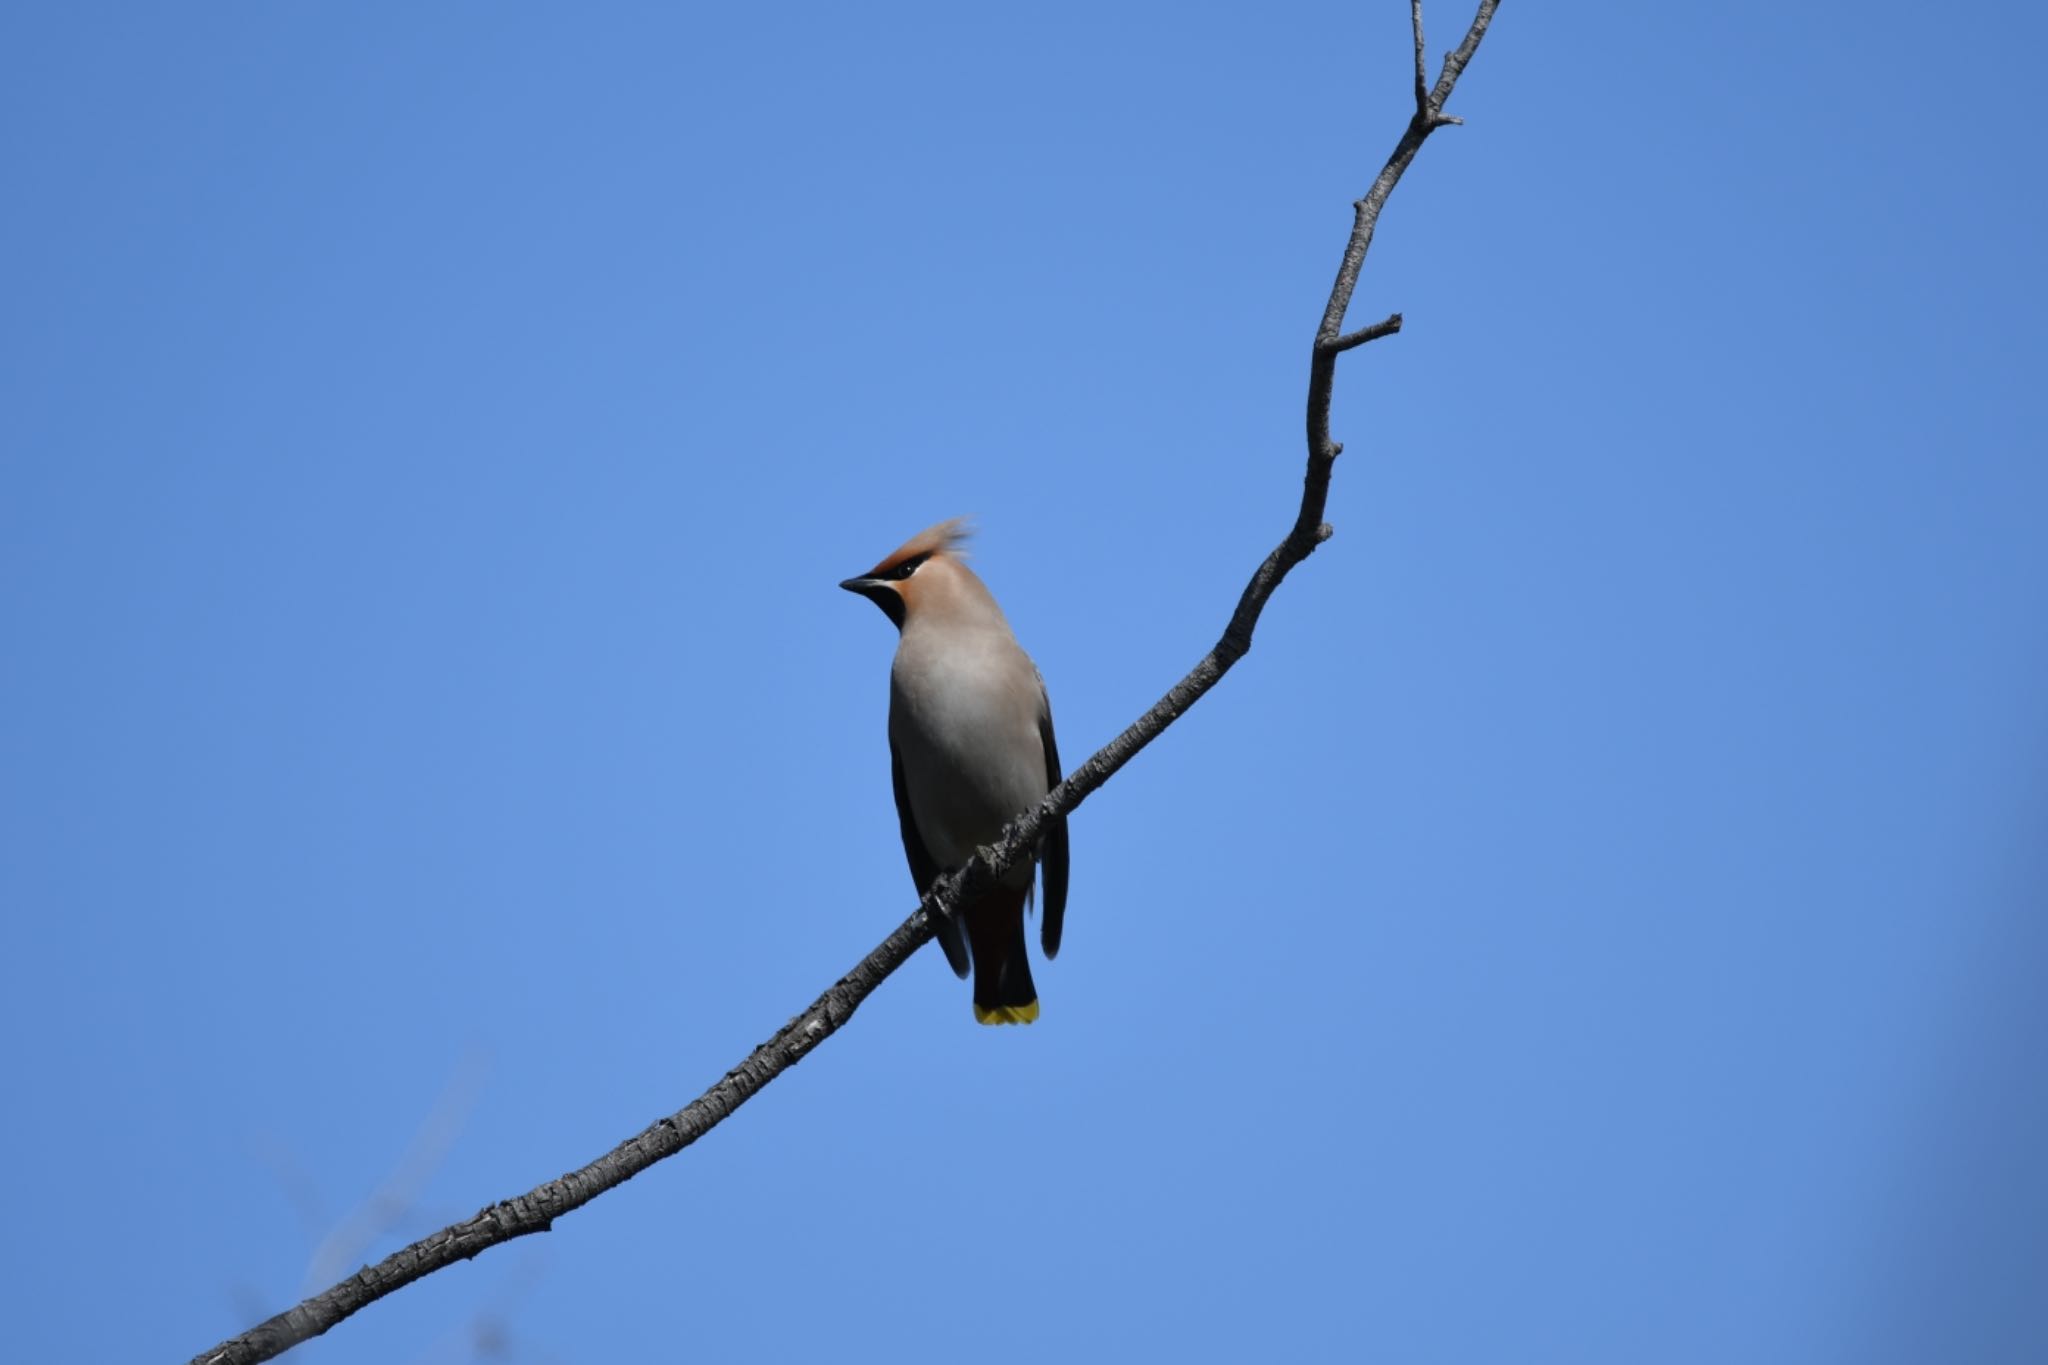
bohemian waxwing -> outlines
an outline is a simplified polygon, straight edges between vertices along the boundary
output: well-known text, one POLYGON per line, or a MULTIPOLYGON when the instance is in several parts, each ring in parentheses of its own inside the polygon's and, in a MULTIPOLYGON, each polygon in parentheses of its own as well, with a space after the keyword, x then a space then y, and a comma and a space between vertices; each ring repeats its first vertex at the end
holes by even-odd
MULTIPOLYGON (((904 848, 920 897, 939 875, 966 863, 978 847, 994 842, 1005 825, 1041 800, 1062 778, 1047 695, 1038 670, 1016 641, 995 599, 960 557, 967 526, 958 519, 927 528, 862 575, 839 585, 876 603, 900 630, 892 668, 889 730, 895 798, 904 848)), ((1001 884, 961 910, 965 924, 941 917, 936 932, 955 975, 967 976, 971 943, 974 1016, 982 1024, 1031 1023, 1040 1012, 1026 952, 1025 915, 1032 889, 1033 863, 1014 868, 1001 884)), ((1065 819, 1049 823, 1037 853, 1044 886, 1043 949, 1050 960, 1059 949, 1068 878, 1068 845, 1065 819)))

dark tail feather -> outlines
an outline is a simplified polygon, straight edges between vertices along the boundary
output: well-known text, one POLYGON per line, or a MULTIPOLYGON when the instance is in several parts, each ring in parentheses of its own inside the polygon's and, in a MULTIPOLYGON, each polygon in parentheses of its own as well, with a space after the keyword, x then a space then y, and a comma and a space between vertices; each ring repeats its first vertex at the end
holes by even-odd
POLYGON ((1032 1023, 1040 1014, 1035 987, 1030 972, 1024 922, 1024 909, 1029 887, 1016 889, 998 888, 966 913, 973 950, 974 985, 973 996, 975 1018, 981 1024, 1032 1023))

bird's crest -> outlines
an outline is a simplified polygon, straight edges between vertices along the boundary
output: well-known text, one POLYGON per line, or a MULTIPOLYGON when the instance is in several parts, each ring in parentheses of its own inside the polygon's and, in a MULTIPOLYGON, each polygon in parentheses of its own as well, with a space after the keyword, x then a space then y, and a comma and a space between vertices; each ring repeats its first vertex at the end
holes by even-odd
POLYGON ((871 573, 878 576, 912 559, 940 552, 963 558, 962 548, 973 532, 971 519, 963 516, 950 519, 921 531, 875 566, 871 573))

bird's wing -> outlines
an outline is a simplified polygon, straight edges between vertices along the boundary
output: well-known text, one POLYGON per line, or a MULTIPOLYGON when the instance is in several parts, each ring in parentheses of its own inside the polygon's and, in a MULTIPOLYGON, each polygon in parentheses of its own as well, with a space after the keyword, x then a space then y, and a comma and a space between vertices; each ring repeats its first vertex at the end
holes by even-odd
MULTIPOLYGON (((1048 824, 1040 845, 1040 864, 1044 896, 1044 912, 1041 934, 1043 951, 1048 959, 1054 958, 1059 950, 1068 885, 1069 851, 1066 817, 1060 816, 1048 824)), ((1041 703, 1039 727, 1043 748, 1048 792, 1060 784, 1063 774, 1057 750, 1049 702, 1041 682, 1041 703)))
MULTIPOLYGON (((928 851, 917 828, 907 790, 904 769, 900 754, 892 736, 891 747, 893 789, 904 849, 920 898, 928 893, 941 871, 928 851)), ((934 928, 948 962, 957 977, 965 978, 970 970, 967 945, 961 926, 952 916, 934 915, 934 928)))

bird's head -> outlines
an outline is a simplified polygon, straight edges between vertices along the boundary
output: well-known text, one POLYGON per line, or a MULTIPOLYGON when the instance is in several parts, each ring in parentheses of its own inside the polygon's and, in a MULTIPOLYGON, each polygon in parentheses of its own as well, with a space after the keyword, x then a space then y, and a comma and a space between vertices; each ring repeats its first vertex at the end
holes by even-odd
POLYGON ((967 518, 954 518, 921 531, 862 575, 842 581, 839 586, 872 600, 901 631, 922 601, 928 609, 952 597, 955 591, 969 583, 979 583, 962 562, 960 547, 971 534, 967 518))

